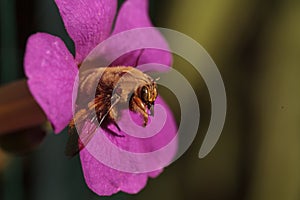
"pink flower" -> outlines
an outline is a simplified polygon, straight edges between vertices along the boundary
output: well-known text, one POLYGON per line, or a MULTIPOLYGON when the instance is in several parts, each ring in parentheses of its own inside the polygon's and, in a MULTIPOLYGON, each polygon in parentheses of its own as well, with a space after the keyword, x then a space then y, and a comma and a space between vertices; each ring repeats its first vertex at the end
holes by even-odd
MULTIPOLYGON (((28 40, 24 64, 30 90, 34 97, 46 114, 54 129, 54 133, 58 133, 65 127, 66 127, 72 118, 72 96, 74 83, 78 72, 78 67, 92 50, 96 46, 112 34, 139 27, 148 27, 152 26, 147 13, 148 4, 146 0, 127 0, 122 6, 116 18, 114 29, 112 30, 113 21, 116 14, 117 0, 55 0, 67 31, 72 40, 74 41, 76 52, 75 58, 68 50, 60 38, 44 33, 37 33, 31 36, 28 40)), ((119 171, 104 164, 93 156, 86 147, 80 153, 81 162, 84 175, 87 185, 96 193, 100 195, 110 195, 119 191, 123 191, 129 193, 138 193, 146 184, 148 177, 156 177, 162 172, 162 168, 151 172, 134 173, 119 171)), ((163 147, 171 141, 176 133, 176 125, 171 112, 168 107, 159 96, 156 103, 161 105, 165 110, 167 116, 165 126, 154 136, 147 138, 138 138, 127 134, 123 132, 124 137, 116 137, 102 129, 98 129, 95 138, 91 140, 92 145, 100 146, 104 144, 97 136, 105 136, 114 144, 119 148, 129 152, 140 153, 153 152, 163 147)), ((171 61, 171 55, 165 51, 145 49, 140 59, 138 64, 151 63, 158 63, 166 65, 170 65, 171 61)), ((115 65, 134 66, 139 51, 127 54, 114 62, 115 65)), ((118 155, 110 156, 108 151, 103 157, 110 159, 112 164, 118 164, 122 158, 118 155)), ((176 152, 170 151, 162 155, 161 159, 171 160, 176 152)), ((142 162, 147 165, 156 161, 147 159, 142 162)), ((161 36, 157 34, 156 38, 151 38, 151 40, 162 40, 161 36)), ((156 120, 160 121, 160 116, 156 116, 156 120)), ((147 131, 151 133, 151 129, 146 127, 147 131)))

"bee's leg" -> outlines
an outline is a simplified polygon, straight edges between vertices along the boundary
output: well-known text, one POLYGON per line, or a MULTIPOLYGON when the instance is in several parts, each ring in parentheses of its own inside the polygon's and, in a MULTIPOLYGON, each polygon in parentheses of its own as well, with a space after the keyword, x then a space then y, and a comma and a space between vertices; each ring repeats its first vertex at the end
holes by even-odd
POLYGON ((111 120, 111 122, 115 125, 119 132, 121 132, 121 130, 119 126, 115 120, 111 120))
POLYGON ((119 133, 116 132, 118 131, 112 130, 109 128, 108 129, 108 124, 113 123, 115 126, 114 122, 110 121, 108 123, 107 119, 102 125, 102 129, 114 136, 119 137, 123 137, 125 136, 119 133))
POLYGON ((130 110, 137 113, 141 114, 143 116, 144 120, 143 126, 146 126, 148 122, 148 115, 146 107, 140 98, 136 96, 133 96, 131 100, 130 106, 130 110))
MULTIPOLYGON (((120 133, 121 131, 121 130, 119 126, 116 122, 117 121, 112 121, 112 122, 118 130, 120 133)), ((123 135, 118 135, 118 134, 116 135, 121 136, 123 135)))
MULTIPOLYGON (((121 131, 121 130, 119 126, 116 121, 118 118, 118 111, 116 107, 112 108, 109 112, 109 115, 108 116, 111 123, 117 128, 120 133, 121 131)), ((115 135, 119 136, 121 135, 119 135, 115 133, 115 135)))

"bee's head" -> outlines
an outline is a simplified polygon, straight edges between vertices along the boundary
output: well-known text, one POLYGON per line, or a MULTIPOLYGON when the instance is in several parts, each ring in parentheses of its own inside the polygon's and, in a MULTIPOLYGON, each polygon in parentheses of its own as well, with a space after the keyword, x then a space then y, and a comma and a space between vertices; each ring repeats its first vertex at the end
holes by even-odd
POLYGON ((155 114, 154 113, 154 103, 157 97, 157 86, 155 82, 153 82, 150 84, 142 85, 139 90, 139 97, 143 102, 143 103, 147 105, 147 106, 150 111, 151 115, 155 114))

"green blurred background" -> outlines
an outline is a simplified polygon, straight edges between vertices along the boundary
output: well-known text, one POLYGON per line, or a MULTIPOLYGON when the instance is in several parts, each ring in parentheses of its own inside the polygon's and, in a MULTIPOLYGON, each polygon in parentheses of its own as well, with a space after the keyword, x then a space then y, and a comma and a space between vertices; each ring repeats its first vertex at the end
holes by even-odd
MULTIPOLYGON (((174 56, 174 67, 187 77, 191 81, 199 99, 201 110, 201 119, 199 132, 193 144, 182 157, 166 169, 158 178, 149 180, 146 188, 136 195, 118 194, 111 197, 97 197, 85 185, 78 157, 70 160, 63 155, 67 137, 66 133, 58 135, 49 134, 36 150, 25 156, 17 156, 0 150, 0 200, 40 200, 55 199, 59 200, 90 199, 166 199, 179 200, 183 199, 226 200, 300 200, 300 78, 300 0, 255 0, 249 1, 232 0, 222 1, 172 0, 166 1, 150 0, 150 12, 154 25, 173 29, 185 33, 199 42, 208 52, 217 64, 224 80, 228 99, 228 111, 224 130, 217 144, 211 153, 203 159, 198 159, 198 152, 209 122, 210 112, 210 102, 206 86, 200 76, 196 76, 191 66, 181 58, 174 56)), ((1 0, 1 60, 0 77, 1 85, 24 77, 22 63, 27 37, 36 32, 45 32, 60 36, 74 53, 74 47, 65 30, 53 0, 1 0)))

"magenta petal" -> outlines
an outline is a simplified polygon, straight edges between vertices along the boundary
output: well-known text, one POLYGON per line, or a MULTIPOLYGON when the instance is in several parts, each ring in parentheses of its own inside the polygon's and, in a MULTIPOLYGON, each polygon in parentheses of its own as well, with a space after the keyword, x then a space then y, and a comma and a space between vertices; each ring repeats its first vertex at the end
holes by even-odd
POLYGON ((38 33, 33 35, 28 39, 24 61, 25 72, 29 80, 28 81, 29 89, 34 97, 46 114, 49 120, 54 125, 54 130, 57 134, 68 124, 72 117, 72 93, 74 81, 78 70, 73 57, 60 38, 44 33, 38 33))
POLYGON ((125 1, 120 10, 117 17, 115 27, 113 33, 117 33, 135 28, 144 27, 152 27, 152 24, 149 17, 148 12, 148 0, 129 0, 125 1))
POLYGON ((87 149, 83 149, 80 153, 81 162, 85 180, 90 189, 99 195, 104 196, 108 196, 118 192, 123 191, 129 193, 136 193, 140 191, 146 184, 148 178, 147 174, 134 174, 122 172, 108 167, 100 162, 96 159, 89 153, 87 149))
MULTIPOLYGON (((118 15, 113 33, 114 34, 124 31, 136 28, 147 27, 152 27, 152 24, 148 15, 148 0, 127 0, 122 6, 120 10, 118 15)), ((117 60, 111 65, 120 65, 135 66, 138 58, 138 65, 149 63, 157 63, 165 65, 170 66, 172 61, 172 55, 168 52, 156 49, 145 49, 140 56, 140 50, 137 50, 131 53, 124 55, 117 60)), ((154 37, 150 38, 143 37, 143 35, 137 35, 135 40, 152 40, 160 42, 161 47, 168 47, 167 43, 158 31, 154 37)))
MULTIPOLYGON (((165 110, 167 118, 161 120, 159 114, 156 118, 154 117, 150 123, 156 123, 155 121, 163 120, 165 122, 162 128, 153 136, 146 138, 138 138, 128 134, 122 130, 121 134, 125 137, 115 136, 103 130, 104 129, 99 130, 88 144, 80 153, 81 160, 84 176, 87 184, 93 191, 99 195, 110 195, 119 191, 130 193, 138 193, 146 184, 148 177, 156 177, 161 173, 164 166, 160 166, 159 168, 148 168, 148 166, 153 166, 160 161, 164 160, 169 164, 175 156, 177 148, 177 136, 176 138, 177 128, 172 113, 168 107, 159 97, 156 103, 161 105, 165 110), (160 151, 155 154, 156 150, 160 150, 172 143, 171 147, 169 151, 160 151), (135 174, 127 170, 136 170, 135 174), (107 138, 110 144, 109 145, 105 139, 102 138, 107 138), (113 150, 115 146, 119 150, 117 151, 113 150), (139 169, 144 172, 139 173, 139 169), (170 142, 175 140, 175 143, 170 142)), ((150 125, 144 128, 144 132, 141 132, 141 137, 144 133, 148 135, 151 130, 157 132, 156 128, 150 125)), ((114 129, 110 127, 112 131, 114 129)))
POLYGON ((115 0, 55 0, 68 33, 73 40, 75 44, 76 52, 76 60, 79 65, 83 60, 94 47, 109 36, 116 11, 117 5, 117 1, 115 0))

